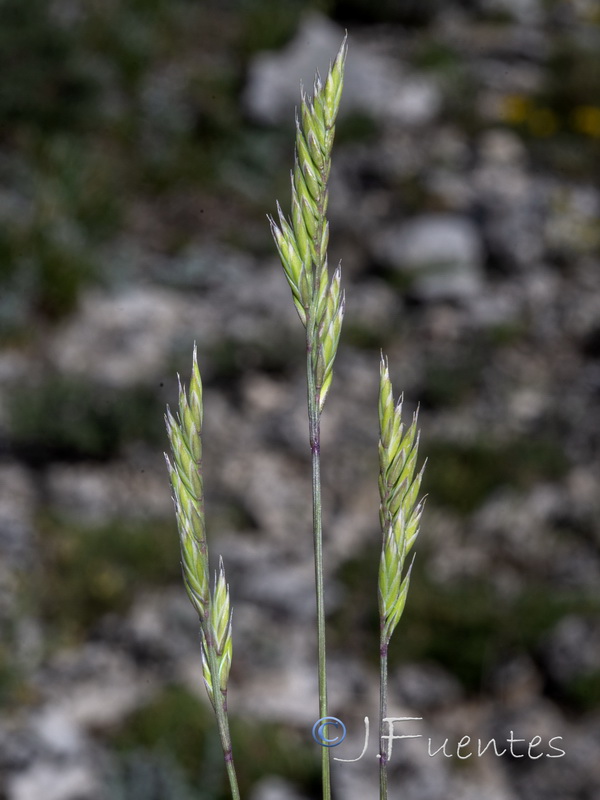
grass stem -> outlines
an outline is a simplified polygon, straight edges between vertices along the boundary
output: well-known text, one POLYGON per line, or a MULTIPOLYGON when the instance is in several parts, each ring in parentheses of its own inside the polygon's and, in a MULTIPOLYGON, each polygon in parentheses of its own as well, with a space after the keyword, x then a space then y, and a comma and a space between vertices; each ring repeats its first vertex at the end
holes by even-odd
POLYGON ((388 645, 384 637, 383 629, 381 633, 380 654, 380 732, 379 736, 380 758, 380 800, 387 800, 388 795, 387 780, 388 747, 389 743, 388 739, 384 737, 386 733, 384 729, 385 724, 384 721, 387 715, 388 651, 388 645))
MULTIPOLYGON (((322 522, 320 460, 320 416, 317 393, 311 361, 311 352, 309 343, 307 356, 308 394, 308 407, 311 451, 312 455, 312 491, 313 513, 313 532, 317 621, 318 661, 319 713, 320 718, 326 717, 328 713, 326 659, 326 631, 324 597, 322 522)), ((330 759, 329 748, 322 746, 322 772, 323 800, 330 800, 331 795, 330 774, 330 759)), ((313 335, 307 332, 307 336, 313 335)))
POLYGON ((214 646, 209 645, 208 650, 209 666, 212 678, 212 685, 217 688, 213 693, 215 714, 219 733, 232 800, 240 800, 240 796, 236 772, 233 759, 231 738, 227 710, 227 690, 219 689, 219 670, 217 656, 214 646))

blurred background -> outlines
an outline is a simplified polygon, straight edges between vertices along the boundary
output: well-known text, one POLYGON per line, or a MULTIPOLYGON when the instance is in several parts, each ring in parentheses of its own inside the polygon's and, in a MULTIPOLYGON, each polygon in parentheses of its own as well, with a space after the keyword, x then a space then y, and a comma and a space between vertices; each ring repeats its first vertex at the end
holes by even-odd
MULTIPOLYGON (((365 714, 376 731, 378 708, 377 564, 379 556, 376 404, 380 347, 387 353, 395 390, 404 392, 407 415, 419 404, 427 502, 407 607, 390 654, 390 714, 424 718, 410 729, 453 751, 461 737, 542 739, 534 760, 523 743, 513 757, 429 758, 426 739, 395 743, 389 797, 410 800, 597 800, 600 783, 600 10, 596 0, 115 0, 0 0, 0 799, 13 800, 223 800, 228 796, 213 718, 202 688, 197 620, 181 585, 176 531, 165 464, 164 407, 177 404, 177 374, 188 377, 195 340, 205 388, 205 478, 211 555, 224 555, 234 606, 234 655, 230 694, 234 746, 243 796, 252 800, 319 799, 320 754, 309 733, 317 715, 309 453, 306 422, 303 336, 265 219, 278 198, 287 214, 299 81, 310 87, 316 67, 324 74, 348 28, 350 48, 330 186, 331 264, 342 259, 347 306, 334 382, 322 423, 331 713, 345 721, 349 740, 332 755, 352 759, 362 748, 365 714), (551 760, 548 741, 557 735, 566 756, 551 760)), ((360 800, 378 795, 375 733, 363 760, 334 768, 335 800, 360 800)))

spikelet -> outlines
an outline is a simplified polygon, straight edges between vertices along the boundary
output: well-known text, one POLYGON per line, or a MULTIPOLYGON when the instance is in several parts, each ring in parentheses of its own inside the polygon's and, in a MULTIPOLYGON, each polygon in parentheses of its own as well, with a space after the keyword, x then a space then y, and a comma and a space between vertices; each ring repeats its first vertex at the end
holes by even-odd
POLYGON ((197 360, 197 352, 194 346, 192 375, 188 396, 179 382, 179 411, 176 418, 167 407, 165 420, 173 457, 173 461, 165 454, 171 481, 180 541, 183 578, 189 597, 201 620, 206 616, 209 603, 209 576, 205 526, 202 469, 202 450, 201 435, 203 418, 202 403, 202 385, 197 360))
POLYGON ((318 331, 318 346, 314 353, 314 364, 315 382, 319 400, 319 410, 322 410, 326 396, 331 384, 333 375, 333 366, 340 336, 345 307, 345 297, 340 288, 341 274, 341 268, 338 266, 333 275, 325 299, 324 309, 321 316, 318 331))
POLYGON ((220 691, 226 693, 232 657, 232 647, 231 622, 232 612, 230 607, 229 588, 226 583, 223 562, 220 558, 218 575, 215 575, 208 630, 202 637, 202 654, 203 676, 209 698, 214 707, 213 681, 211 671, 210 647, 213 646, 220 691), (207 641, 208 636, 210 637, 210 645, 207 641))
POLYGON ((380 502, 380 520, 383 537, 379 574, 379 605, 381 622, 384 639, 388 643, 404 609, 409 586, 412 563, 406 573, 404 569, 406 560, 418 535, 424 500, 417 502, 424 466, 416 472, 419 438, 416 412, 407 430, 402 421, 402 396, 395 405, 387 362, 382 355, 380 368, 379 419, 380 429, 379 452, 380 471, 379 478, 380 502))

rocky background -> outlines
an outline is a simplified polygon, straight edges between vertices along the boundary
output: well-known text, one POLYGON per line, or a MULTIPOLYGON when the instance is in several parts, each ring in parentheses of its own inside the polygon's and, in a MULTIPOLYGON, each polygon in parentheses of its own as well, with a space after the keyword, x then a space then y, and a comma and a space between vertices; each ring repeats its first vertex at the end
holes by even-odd
MULTIPOLYGON (((202 689, 197 624, 179 578, 178 545, 164 460, 164 404, 176 405, 176 373, 188 376, 195 339, 205 385, 205 469, 211 553, 225 558, 234 604, 234 660, 229 698, 242 795, 250 800, 319 799, 319 752, 309 733, 317 714, 303 337, 265 220, 278 198, 288 210, 294 110, 301 80, 310 87, 315 66, 324 73, 348 28, 350 46, 331 182, 331 263, 342 259, 347 309, 332 391, 324 414, 323 455, 331 712, 348 724, 348 741, 332 754, 351 759, 362 749, 364 715, 377 725, 377 384, 380 347, 388 354, 395 389, 404 391, 407 414, 419 403, 428 499, 407 608, 390 657, 390 714, 424 718, 401 729, 426 738, 395 742, 390 777, 391 800, 598 800, 600 782, 600 8, 595 0, 285 0, 26 0, 0 0, 0 799, 14 800, 222 800, 228 796, 212 716, 202 689), (466 735, 505 747, 509 735, 525 740, 503 756, 457 757, 457 743, 466 735), (436 750, 447 737, 447 755, 428 756, 427 736, 436 750)), ((361 800, 378 796, 374 733, 363 760, 334 768, 335 800, 361 800)))

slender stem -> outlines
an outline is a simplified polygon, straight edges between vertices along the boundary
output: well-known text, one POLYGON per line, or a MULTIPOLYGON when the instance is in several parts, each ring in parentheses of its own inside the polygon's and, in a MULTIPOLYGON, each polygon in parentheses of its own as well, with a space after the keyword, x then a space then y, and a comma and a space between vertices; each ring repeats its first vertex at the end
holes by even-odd
POLYGON ((220 689, 217 655, 208 630, 208 626, 203 626, 205 638, 207 643, 208 658, 212 685, 212 692, 217 723, 228 778, 231 792, 232 800, 241 800, 233 758, 231 739, 227 710, 226 693, 220 689))
MULTIPOLYGON (((313 348, 319 345, 318 325, 320 321, 315 318, 321 289, 322 269, 327 255, 321 251, 322 235, 326 224, 327 184, 329 168, 327 158, 321 171, 322 190, 317 199, 317 229, 313 239, 315 254, 313 277, 313 298, 307 314, 306 336, 307 346, 307 377, 309 436, 312 458, 313 543, 314 547, 315 581, 317 616, 319 715, 323 719, 328 713, 326 658, 326 631, 324 597, 322 514, 320 463, 320 398, 315 373, 315 362, 313 348)), ((328 747, 322 747, 322 800, 331 800, 330 752, 328 747)))
POLYGON ((380 800, 387 800, 388 795, 387 780, 388 746, 389 742, 387 738, 384 738, 384 720, 387 716, 387 697, 388 645, 382 628, 380 646, 380 740, 379 744, 380 748, 380 800))
MULTIPOLYGON (((317 609, 318 667, 319 701, 319 717, 327 717, 326 637, 324 598, 322 527, 321 485, 320 470, 320 417, 311 351, 314 338, 314 320, 310 319, 307 328, 307 366, 308 388, 308 408, 310 439, 312 458, 313 539, 314 545, 316 601, 317 609)), ((330 800, 331 796, 329 747, 322 747, 322 774, 323 800, 330 800)))

